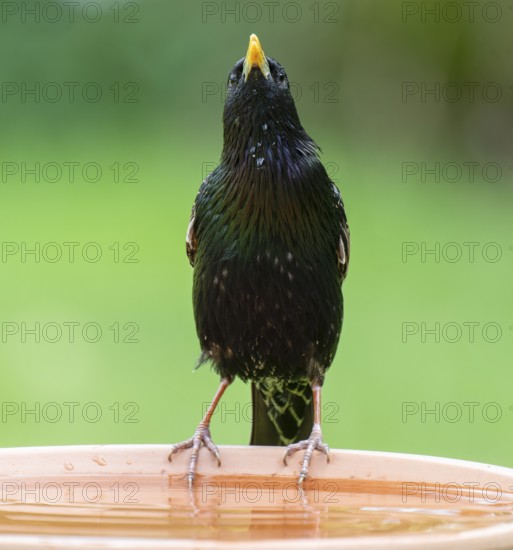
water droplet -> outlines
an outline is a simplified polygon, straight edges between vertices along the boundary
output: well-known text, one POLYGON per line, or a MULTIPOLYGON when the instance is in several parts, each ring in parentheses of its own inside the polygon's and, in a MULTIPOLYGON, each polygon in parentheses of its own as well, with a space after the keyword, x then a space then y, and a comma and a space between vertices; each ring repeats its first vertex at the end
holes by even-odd
POLYGON ((261 167, 263 166, 265 162, 265 158, 261 157, 259 157, 258 159, 257 157, 256 163, 257 167, 261 167))
POLYGON ((92 460, 100 466, 106 466, 107 464, 106 459, 105 461, 104 457, 99 455, 100 456, 93 457, 92 460))

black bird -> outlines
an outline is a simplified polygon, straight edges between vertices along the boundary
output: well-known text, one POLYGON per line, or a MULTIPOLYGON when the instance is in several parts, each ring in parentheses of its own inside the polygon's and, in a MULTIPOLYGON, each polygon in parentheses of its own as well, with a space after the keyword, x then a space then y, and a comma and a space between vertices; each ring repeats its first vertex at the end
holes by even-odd
POLYGON ((320 399, 325 373, 333 360, 341 332, 343 313, 342 283, 347 273, 349 258, 349 232, 343 203, 337 188, 330 179, 318 156, 319 148, 301 126, 284 68, 275 60, 265 55, 255 34, 250 39, 247 56, 236 63, 229 75, 227 96, 224 108, 224 144, 220 164, 202 183, 194 204, 186 238, 187 253, 194 270, 193 301, 197 332, 202 349, 199 364, 210 360, 221 378, 221 384, 206 414, 192 438, 173 446, 169 457, 183 449, 193 447, 187 477, 190 487, 194 481, 199 450, 204 444, 221 464, 219 453, 210 436, 209 424, 215 408, 225 390, 236 376, 252 383, 253 414, 252 445, 288 445, 283 460, 298 450, 305 450, 299 481, 300 486, 307 474, 313 451, 318 450, 329 456, 328 446, 322 440, 320 399))

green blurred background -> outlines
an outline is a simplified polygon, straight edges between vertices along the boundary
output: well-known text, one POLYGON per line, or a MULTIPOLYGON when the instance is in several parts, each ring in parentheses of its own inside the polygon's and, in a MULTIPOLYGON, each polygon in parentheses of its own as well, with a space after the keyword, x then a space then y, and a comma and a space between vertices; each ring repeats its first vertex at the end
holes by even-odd
MULTIPOLYGON (((511 10, 506 2, 478 3, 470 13, 468 3, 347 0, 336 2, 176 2, 148 0, 144 2, 1 2, 0 63, 1 79, 0 128, 1 342, 1 446, 20 446, 101 443, 172 443, 190 436, 219 381, 207 366, 192 373, 199 351, 191 305, 192 271, 185 255, 184 238, 192 204, 204 174, 214 167, 221 153, 223 88, 231 66, 245 54, 249 35, 257 32, 266 53, 286 66, 303 125, 322 148, 322 157, 344 196, 352 234, 351 267, 344 288, 346 310, 342 340, 324 387, 325 439, 332 447, 420 453, 513 465, 513 385, 512 196, 511 10), (39 244, 38 256, 21 252, 39 244), (70 323, 77 323, 73 342, 69 335, 70 323), (74 180, 69 175, 70 162, 76 169, 74 180), (439 246, 439 254, 421 254, 439 246)), ((250 432, 249 387, 237 381, 228 391, 211 429, 217 444, 247 444, 250 432)))

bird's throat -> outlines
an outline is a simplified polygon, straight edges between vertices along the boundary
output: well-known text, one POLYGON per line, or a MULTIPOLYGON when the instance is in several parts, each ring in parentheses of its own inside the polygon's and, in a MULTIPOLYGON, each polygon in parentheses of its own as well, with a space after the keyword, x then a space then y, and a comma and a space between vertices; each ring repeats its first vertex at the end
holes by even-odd
POLYGON ((297 178, 305 164, 317 161, 317 147, 302 128, 297 128, 288 122, 276 123, 276 121, 260 122, 255 121, 251 124, 244 124, 235 119, 229 127, 225 127, 222 163, 246 180, 260 179, 287 181, 292 181, 297 178))

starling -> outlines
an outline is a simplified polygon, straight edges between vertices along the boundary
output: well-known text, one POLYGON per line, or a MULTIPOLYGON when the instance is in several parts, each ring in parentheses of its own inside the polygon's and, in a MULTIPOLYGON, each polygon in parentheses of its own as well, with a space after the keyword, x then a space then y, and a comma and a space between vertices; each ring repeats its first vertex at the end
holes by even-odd
POLYGON ((173 446, 169 458, 176 452, 192 447, 187 478, 190 488, 195 476, 199 451, 204 444, 220 463, 219 451, 211 438, 209 427, 212 415, 223 393, 236 376, 245 381, 251 380, 253 407, 251 445, 288 445, 283 460, 299 450, 305 450, 298 482, 300 486, 307 475, 313 451, 318 450, 329 456, 329 448, 321 438, 321 391, 326 371, 333 360, 341 332, 343 313, 342 283, 347 273, 349 258, 349 232, 343 203, 337 188, 330 179, 318 156, 319 148, 301 126, 284 68, 276 60, 265 56, 257 36, 252 34, 247 55, 236 63, 229 75, 223 118, 224 142, 220 164, 203 181, 196 198, 186 236, 187 255, 194 269, 193 300, 196 327, 202 351, 198 365, 209 360, 221 378, 221 383, 202 421, 191 438, 173 446))

